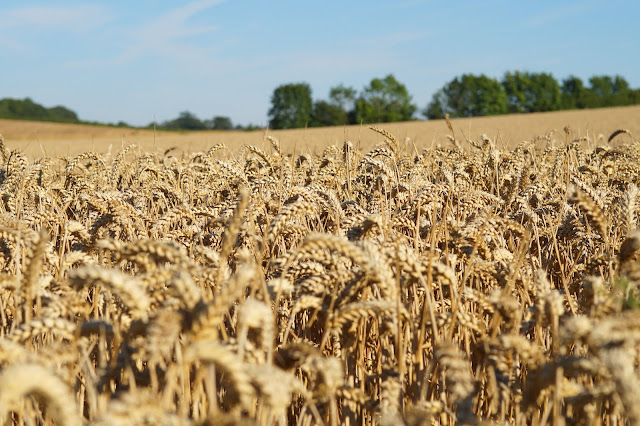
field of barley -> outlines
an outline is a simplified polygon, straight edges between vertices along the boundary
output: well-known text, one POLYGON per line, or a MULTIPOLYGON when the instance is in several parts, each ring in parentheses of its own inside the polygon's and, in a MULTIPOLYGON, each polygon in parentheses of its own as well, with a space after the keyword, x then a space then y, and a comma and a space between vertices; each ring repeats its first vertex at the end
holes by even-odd
POLYGON ((497 120, 454 120, 364 127, 248 133, 21 136, 18 128, 35 124, 0 121, 0 422, 17 425, 640 425, 640 107, 583 112, 607 115, 609 121, 542 114, 519 117, 501 129, 497 120))

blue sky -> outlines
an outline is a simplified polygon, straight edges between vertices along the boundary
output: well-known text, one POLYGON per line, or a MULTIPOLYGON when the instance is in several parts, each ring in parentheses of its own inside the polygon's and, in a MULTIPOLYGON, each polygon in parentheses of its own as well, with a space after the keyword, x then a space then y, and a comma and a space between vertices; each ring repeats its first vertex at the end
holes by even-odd
POLYGON ((342 83, 360 90, 373 78, 392 74, 406 86, 421 110, 427 104, 436 90, 462 73, 482 73, 499 78, 508 70, 550 72, 559 80, 573 74, 587 80, 590 76, 622 74, 634 88, 640 87, 640 3, 633 1, 385 1, 285 1, 201 0, 190 2, 138 0, 93 2, 60 0, 45 2, 3 2, 0 6, 0 97, 30 98, 46 106, 63 105, 75 110, 82 119, 109 122, 124 121, 137 125, 174 118, 187 109, 203 119, 224 114, 239 124, 266 124, 272 91, 280 84, 305 81, 311 85, 314 99, 326 99, 330 88, 342 83))

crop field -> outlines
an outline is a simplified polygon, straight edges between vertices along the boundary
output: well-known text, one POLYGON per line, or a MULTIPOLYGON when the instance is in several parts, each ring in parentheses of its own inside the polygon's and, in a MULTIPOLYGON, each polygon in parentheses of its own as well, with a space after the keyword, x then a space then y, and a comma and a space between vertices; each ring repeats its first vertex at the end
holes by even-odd
POLYGON ((181 134, 97 128, 92 141, 80 132, 74 136, 61 125, 45 125, 29 134, 29 123, 0 121, 0 267, 0 421, 7 424, 106 425, 339 425, 503 425, 640 425, 640 374, 640 244, 638 190, 640 183, 639 107, 510 117, 275 132, 181 134))
MULTIPOLYGON (((230 131, 166 132, 149 130, 0 119, 0 131, 9 149, 18 149, 32 159, 47 156, 74 156, 90 150, 104 155, 110 150, 114 153, 131 144, 135 144, 145 151, 161 154, 168 149, 174 149, 174 155, 208 150, 212 146, 222 142, 230 153, 237 154, 246 144, 268 149, 265 134, 275 137, 280 141, 283 152, 294 155, 304 153, 320 155, 324 148, 351 140, 360 150, 371 150, 380 140, 364 126, 353 126, 266 131, 230 131)), ((626 128, 635 136, 640 135, 640 106, 598 109, 452 119, 452 125, 459 138, 478 139, 483 133, 488 136, 501 148, 513 148, 523 141, 529 141, 541 134, 557 133, 553 139, 562 140, 563 127, 571 126, 574 137, 588 136, 594 145, 606 143, 606 138, 613 129, 626 128)), ((432 148, 438 144, 446 145, 447 126, 443 120, 432 120, 384 124, 385 129, 402 141, 409 137, 417 149, 432 148)))

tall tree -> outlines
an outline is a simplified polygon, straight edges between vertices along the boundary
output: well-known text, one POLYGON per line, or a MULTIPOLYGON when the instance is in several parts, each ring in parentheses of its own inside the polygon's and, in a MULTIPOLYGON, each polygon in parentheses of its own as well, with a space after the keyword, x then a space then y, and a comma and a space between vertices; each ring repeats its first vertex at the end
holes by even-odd
POLYGON ((508 108, 508 112, 531 112, 552 111, 560 109, 562 100, 560 87, 558 83, 552 75, 548 73, 531 73, 517 71, 513 73, 509 72, 505 73, 502 83, 507 96, 508 108))
POLYGON ((234 127, 230 118, 225 116, 215 116, 211 121, 206 123, 208 128, 209 127, 214 130, 233 130, 234 127))
POLYGON ((394 76, 390 74, 383 79, 374 78, 355 101, 355 118, 356 122, 369 123, 388 122, 407 121, 413 119, 413 115, 417 109, 415 105, 411 103, 411 97, 403 84, 396 80, 394 76))
POLYGON ((357 95, 356 89, 340 84, 337 86, 330 89, 329 98, 330 103, 335 107, 339 108, 341 112, 341 115, 336 125, 354 124, 356 123, 355 114, 355 102, 357 95))
POLYGON ((604 75, 591 77, 589 81, 590 85, 589 89, 591 106, 596 107, 620 106, 629 105, 634 103, 634 93, 625 79, 618 75, 614 77, 604 75))
POLYGON ((460 77, 456 77, 442 88, 433 96, 432 100, 422 112, 427 118, 432 119, 444 118, 447 113, 452 117, 465 117, 494 115, 506 113, 507 103, 505 92, 498 81, 483 75, 464 74, 460 77))
MULTIPOLYGON (((452 83, 448 83, 445 87, 441 88, 433 95, 432 99, 425 109, 421 113, 428 119, 444 119, 447 113, 451 113, 451 109, 449 106, 449 98, 447 92, 447 88, 452 83)), ((454 117, 460 115, 454 114, 454 117)))
POLYGON ((313 106, 310 86, 306 83, 283 84, 275 89, 271 98, 271 108, 268 113, 270 121, 269 124, 272 129, 278 129, 299 128, 304 127, 311 121, 313 106))
POLYGON ((52 121, 67 122, 77 122, 78 118, 77 114, 73 111, 63 106, 56 106, 48 109, 49 113, 49 117, 52 121))
POLYGON ((51 108, 47 108, 35 102, 31 98, 19 99, 6 98, 0 100, 0 118, 36 120, 60 122, 79 122, 77 114, 73 111, 63 106, 56 106, 51 108))
POLYGON ((510 113, 516 113, 529 112, 527 106, 527 93, 530 89, 531 81, 528 73, 524 73, 519 71, 505 73, 502 81, 502 85, 505 91, 507 98, 507 111, 510 113))
POLYGON ((167 129, 184 130, 204 130, 208 127, 200 119, 192 113, 188 111, 184 111, 180 113, 178 118, 163 123, 162 127, 166 127, 167 129))
POLYGON ((357 93, 355 89, 339 85, 330 89, 328 101, 320 100, 314 102, 313 108, 311 125, 316 127, 319 126, 340 126, 355 123, 354 114, 354 104, 357 93))
POLYGON ((611 106, 611 101, 613 90, 613 82, 611 77, 603 75, 601 76, 592 76, 589 81, 590 85, 589 89, 590 95, 590 107, 604 107, 611 106))
POLYGON ((354 109, 357 92, 354 88, 345 86, 341 84, 330 89, 329 96, 330 103, 334 105, 339 107, 348 114, 348 113, 354 109))
POLYGON ((634 93, 629 84, 622 76, 616 75, 614 79, 613 88, 613 105, 617 106, 621 106, 630 105, 634 104, 634 93))
POLYGON ((583 81, 578 77, 572 75, 563 80, 561 88, 561 103, 563 109, 581 109, 588 106, 588 90, 584 85, 583 81))
POLYGON ((27 119, 36 120, 49 120, 49 111, 43 106, 34 102, 29 98, 25 98, 24 100, 7 98, 0 101, 0 117, 7 118, 27 119))
POLYGON ((333 126, 337 126, 347 124, 347 113, 340 107, 324 100, 314 101, 312 115, 310 127, 333 126))
POLYGON ((531 102, 530 107, 532 112, 553 111, 559 110, 561 107, 561 95, 560 86, 556 79, 549 73, 533 73, 530 75, 531 81, 531 102))

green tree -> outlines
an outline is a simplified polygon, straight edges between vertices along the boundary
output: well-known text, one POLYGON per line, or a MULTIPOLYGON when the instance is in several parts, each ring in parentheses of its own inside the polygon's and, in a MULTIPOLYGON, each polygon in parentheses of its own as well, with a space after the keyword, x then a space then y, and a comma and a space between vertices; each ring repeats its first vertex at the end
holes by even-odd
POLYGON ((578 77, 572 75, 563 80, 561 88, 561 104, 563 109, 582 109, 588 106, 588 90, 584 85, 583 81, 578 77))
POLYGON ((311 121, 313 109, 313 105, 310 86, 307 83, 284 84, 275 89, 271 98, 271 107, 268 113, 269 117, 269 126, 273 129, 278 129, 299 128, 304 127, 311 121))
POLYGON ((589 81, 590 85, 589 90, 591 106, 596 107, 621 106, 634 104, 634 92, 630 87, 626 79, 618 75, 612 77, 603 75, 591 77, 589 81))
POLYGON ((449 99, 446 91, 448 87, 451 83, 448 83, 446 86, 438 90, 433 96, 431 102, 427 106, 421 113, 428 119, 444 119, 447 113, 451 113, 449 105, 449 99))
POLYGON ((0 101, 0 118, 33 120, 63 122, 79 122, 78 118, 75 112, 62 106, 56 106, 51 108, 47 108, 35 102, 31 98, 19 99, 5 98, 0 101))
POLYGON ((49 113, 49 116, 52 121, 67 122, 77 122, 78 118, 77 114, 73 111, 69 109, 62 106, 56 106, 48 109, 49 113))
POLYGON ((335 125, 356 124, 355 113, 355 103, 357 95, 357 92, 354 88, 345 86, 341 84, 330 89, 329 98, 330 102, 333 106, 338 107, 342 112, 339 122, 335 125))
POLYGON ((210 128, 214 130, 233 130, 234 127, 230 118, 225 116, 215 116, 211 121, 207 123, 210 128))
POLYGON ((346 111, 353 109, 355 98, 356 100, 357 93, 355 89, 351 87, 347 87, 341 84, 330 89, 329 96, 331 103, 341 108, 346 111))
POLYGON ((262 126, 250 123, 244 126, 243 126, 239 124, 235 126, 235 129, 238 130, 250 131, 259 130, 264 130, 264 127, 262 126))
POLYGON ((610 76, 601 76, 592 76, 589 81, 590 85, 589 89, 590 97, 590 106, 595 108, 602 107, 611 106, 611 100, 613 89, 613 82, 610 76))
POLYGON ((7 98, 0 101, 0 117, 12 119, 48 120, 48 109, 34 102, 29 97, 23 100, 17 99, 7 98))
POLYGON ((434 94, 432 100, 422 112, 428 119, 436 119, 443 118, 448 113, 452 117, 461 117, 482 116, 502 114, 507 111, 507 101, 505 93, 500 83, 496 80, 483 75, 466 74, 455 78, 434 94))
POLYGON ((549 73, 533 73, 531 76, 531 112, 554 111, 561 109, 561 93, 560 86, 556 79, 549 73))
POLYGON ((340 126, 355 123, 354 112, 354 104, 357 94, 355 89, 339 85, 330 89, 329 96, 329 101, 320 100, 314 102, 312 115, 311 126, 317 127, 320 126, 340 126))
POLYGON ((383 79, 374 78, 355 101, 355 122, 370 123, 408 121, 413 119, 413 115, 417 109, 415 105, 411 103, 411 98, 405 86, 396 80, 394 76, 390 74, 383 79))
POLYGON ((560 87, 558 83, 552 75, 547 73, 531 73, 517 71, 513 73, 509 72, 505 73, 502 83, 507 96, 508 112, 531 112, 552 111, 560 109, 562 104, 562 99, 560 87))
POLYGON ((180 113, 179 118, 169 121, 165 122, 162 127, 169 129, 178 130, 204 130, 207 128, 205 124, 189 111, 184 111, 180 113))
POLYGON ((634 104, 634 94, 628 82, 621 75, 616 75, 614 79, 613 90, 614 93, 613 98, 613 105, 620 106, 630 105, 634 104))
POLYGON ((311 127, 332 126, 337 126, 346 124, 347 114, 343 109, 338 106, 326 101, 321 100, 314 102, 313 106, 312 117, 310 124, 311 127))
POLYGON ((529 112, 527 106, 527 93, 529 90, 531 85, 531 81, 528 73, 524 73, 517 71, 512 73, 510 72, 505 73, 502 81, 502 85, 505 91, 507 98, 507 111, 511 113, 516 113, 529 112))

